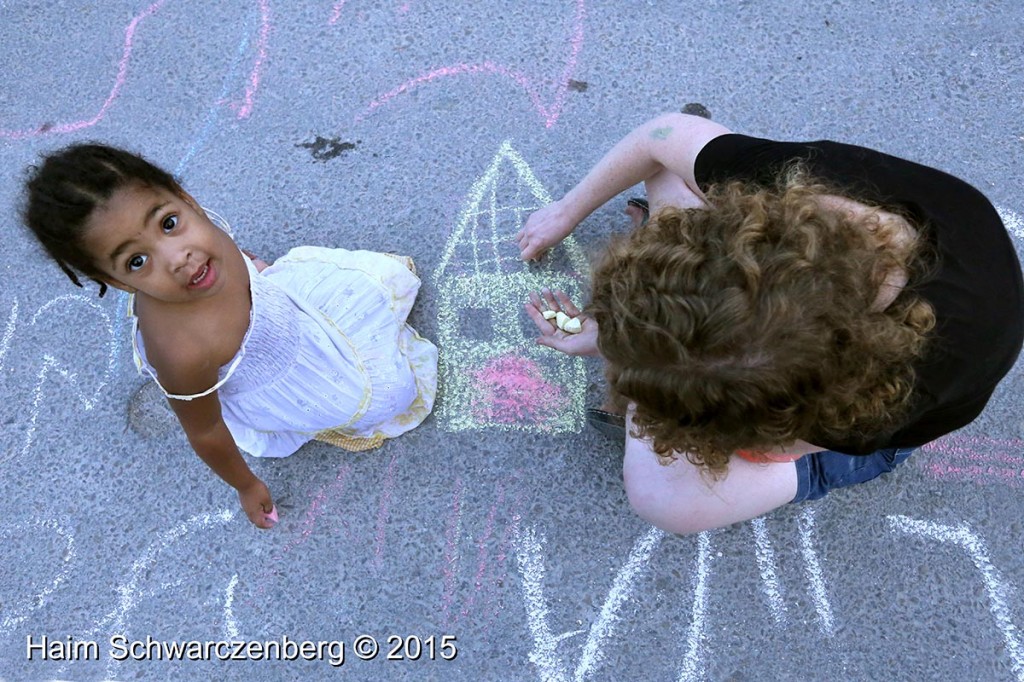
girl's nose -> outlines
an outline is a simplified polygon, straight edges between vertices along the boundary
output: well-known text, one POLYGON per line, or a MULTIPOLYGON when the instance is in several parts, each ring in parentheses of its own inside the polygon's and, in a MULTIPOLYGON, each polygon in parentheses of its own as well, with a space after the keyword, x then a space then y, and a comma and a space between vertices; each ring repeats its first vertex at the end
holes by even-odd
POLYGON ((168 262, 171 263, 172 270, 176 273, 184 269, 189 268, 192 264, 191 250, 187 248, 176 248, 169 256, 168 262))

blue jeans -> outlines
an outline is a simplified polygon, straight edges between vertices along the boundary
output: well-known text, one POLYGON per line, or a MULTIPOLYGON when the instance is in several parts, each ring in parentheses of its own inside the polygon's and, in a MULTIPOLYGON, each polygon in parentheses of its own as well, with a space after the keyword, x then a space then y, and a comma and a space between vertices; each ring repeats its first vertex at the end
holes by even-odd
POLYGON ((795 461, 798 479, 798 489, 792 503, 818 499, 828 494, 831 490, 865 482, 891 471, 905 460, 914 452, 915 448, 887 448, 862 456, 848 455, 832 451, 823 451, 809 454, 795 461))

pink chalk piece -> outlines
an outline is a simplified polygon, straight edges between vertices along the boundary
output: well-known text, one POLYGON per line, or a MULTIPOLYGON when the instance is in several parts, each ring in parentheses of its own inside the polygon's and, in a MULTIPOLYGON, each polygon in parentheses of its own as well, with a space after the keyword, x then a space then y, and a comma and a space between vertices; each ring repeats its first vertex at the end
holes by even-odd
POLYGON ((508 424, 520 422, 542 425, 567 403, 563 388, 545 379, 539 365, 531 359, 514 355, 507 355, 492 359, 483 367, 473 373, 473 380, 480 390, 473 397, 472 410, 476 419, 497 424, 508 424))
POLYGON ((276 506, 272 506, 271 512, 265 514, 265 518, 277 524, 279 520, 278 513, 276 509, 276 506))

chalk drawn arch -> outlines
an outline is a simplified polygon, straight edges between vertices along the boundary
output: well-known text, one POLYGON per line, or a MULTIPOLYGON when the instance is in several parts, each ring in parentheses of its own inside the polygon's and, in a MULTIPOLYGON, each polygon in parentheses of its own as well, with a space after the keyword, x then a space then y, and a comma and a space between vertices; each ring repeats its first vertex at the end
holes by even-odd
POLYGON ((887 517, 892 533, 900 533, 922 537, 944 544, 952 545, 964 552, 979 573, 989 599, 990 611, 1003 638, 1006 651, 1010 658, 1013 672, 1018 680, 1024 682, 1024 650, 1019 629, 1014 623, 1011 616, 1012 610, 1009 596, 1015 592, 1013 585, 1005 579, 989 558, 984 538, 965 523, 952 526, 913 518, 903 515, 891 515, 887 517))
MULTIPOLYGON (((543 550, 545 539, 532 525, 516 532, 515 543, 517 560, 522 579, 524 603, 533 644, 529 659, 536 667, 541 679, 550 682, 566 682, 569 678, 567 663, 559 651, 561 642, 587 632, 587 637, 582 647, 572 678, 577 682, 591 678, 604 661, 608 644, 614 641, 614 635, 623 606, 630 598, 638 580, 648 569, 651 557, 660 545, 666 534, 662 531, 653 527, 636 540, 625 562, 616 575, 597 619, 588 630, 573 630, 555 635, 550 626, 549 600, 545 595, 545 566, 543 550)), ((702 547, 707 555, 706 534, 701 534, 702 547)))
POLYGON ((582 284, 588 272, 587 260, 571 235, 553 250, 558 258, 549 258, 540 266, 529 266, 520 260, 513 238, 531 212, 551 202, 551 197, 509 140, 504 142, 483 175, 472 185, 433 278, 439 292, 438 330, 440 350, 440 369, 445 390, 438 408, 441 427, 448 431, 495 428, 553 433, 577 432, 582 428, 586 377, 582 358, 568 358, 536 344, 533 335, 524 330, 522 309, 530 291, 546 288, 563 290, 575 300, 581 300, 582 284))
MULTIPOLYGON (((188 574, 182 570, 180 558, 173 553, 182 542, 212 528, 226 524, 235 517, 235 513, 225 509, 217 512, 196 514, 178 524, 148 545, 132 563, 124 578, 116 588, 116 598, 113 606, 86 634, 74 637, 78 641, 99 639, 102 632, 108 636, 128 634, 132 628, 131 615, 144 599, 161 596, 184 582, 188 574), (159 569, 170 571, 173 580, 158 582, 159 569)), ((111 656, 106 667, 106 679, 114 679, 114 674, 119 662, 111 656)), ((237 624, 232 617, 231 625, 237 632, 237 624)), ((58 669, 58 674, 63 674, 66 665, 58 669)))
MULTIPOLYGON (((547 128, 551 128, 560 117, 568 100, 569 88, 577 69, 584 40, 584 24, 587 12, 585 0, 575 0, 570 33, 568 39, 564 65, 561 72, 550 78, 551 83, 546 86, 543 79, 530 76, 518 70, 488 59, 474 63, 460 63, 439 67, 404 82, 373 100, 366 108, 355 117, 354 122, 358 124, 375 111, 394 100, 398 96, 442 79, 459 76, 500 76, 518 85, 526 94, 547 128), (545 98, 544 89, 552 89, 550 97, 545 98)), ((332 26, 337 22, 344 4, 342 0, 335 5, 329 22, 332 26)))
MULTIPOLYGON (((114 372, 117 347, 115 331, 109 315, 103 307, 86 297, 76 294, 68 294, 54 298, 40 306, 31 317, 28 326, 35 329, 41 329, 48 324, 53 324, 57 314, 85 305, 87 316, 98 317, 102 334, 101 344, 106 354, 106 362, 102 375, 94 384, 80 379, 78 374, 62 364, 53 352, 44 348, 33 388, 28 423, 19 447, 10 447, 0 454, 0 465, 27 453, 34 442, 41 409, 47 395, 46 389, 56 377, 65 382, 84 410, 89 411, 95 408, 114 372)), ((17 331, 19 305, 15 299, 10 312, 3 337, 0 341, 0 367, 2 367, 12 341, 17 331)))
MULTIPOLYGON (((157 0, 133 16, 125 28, 121 56, 108 94, 95 113, 85 118, 64 123, 48 124, 22 129, 0 127, 0 139, 19 140, 35 138, 43 136, 78 132, 94 126, 104 119, 119 97, 126 84, 136 42, 136 35, 140 25, 162 9, 168 0, 157 0)), ((268 0, 256 0, 260 19, 260 27, 256 36, 255 54, 250 72, 246 80, 244 91, 239 100, 229 103, 239 120, 250 117, 253 111, 256 94, 260 86, 267 56, 267 46, 271 29, 271 14, 268 0)))
MULTIPOLYGON (((98 316, 103 335, 103 344, 106 355, 106 364, 98 381, 92 387, 80 380, 78 374, 64 366, 50 351, 44 349, 32 394, 32 405, 29 411, 29 423, 20 447, 12 447, 0 455, 0 465, 24 455, 30 450, 35 439, 42 405, 47 396, 46 388, 55 378, 59 378, 69 386, 85 411, 89 411, 96 407, 104 389, 114 375, 117 352, 117 340, 110 314, 94 301, 78 294, 67 294, 50 300, 40 306, 31 317, 29 327, 36 328, 52 321, 54 312, 67 310, 74 306, 85 305, 87 314, 98 316)), ((17 329, 18 305, 16 299, 11 307, 3 338, 0 342, 0 368, 3 363, 12 339, 17 329)))

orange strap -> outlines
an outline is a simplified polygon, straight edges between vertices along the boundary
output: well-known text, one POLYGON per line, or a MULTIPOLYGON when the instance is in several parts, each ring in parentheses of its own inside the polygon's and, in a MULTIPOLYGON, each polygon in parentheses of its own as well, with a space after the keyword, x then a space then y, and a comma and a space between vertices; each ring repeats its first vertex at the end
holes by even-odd
POLYGON ((755 463, 762 463, 785 462, 794 461, 804 455, 800 454, 782 454, 764 453, 751 450, 736 450, 735 454, 745 460, 755 463))

